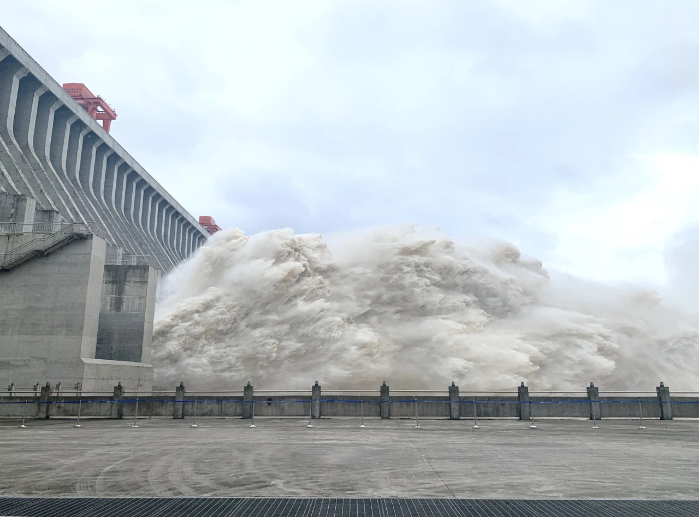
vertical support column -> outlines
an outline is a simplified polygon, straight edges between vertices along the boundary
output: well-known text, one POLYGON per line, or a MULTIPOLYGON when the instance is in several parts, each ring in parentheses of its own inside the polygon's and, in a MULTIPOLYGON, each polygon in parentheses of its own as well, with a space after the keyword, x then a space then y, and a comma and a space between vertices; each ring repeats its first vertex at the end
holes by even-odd
POLYGON ((175 255, 178 257, 180 262, 184 260, 184 258, 182 255, 180 246, 181 242, 182 234, 182 229, 183 225, 182 220, 184 216, 180 214, 177 217, 175 221, 175 225, 173 233, 173 243, 175 255))
POLYGON ((523 381, 518 388, 518 416, 519 420, 530 420, 531 418, 530 403, 529 405, 530 400, 529 391, 527 385, 526 387, 523 381))
MULTIPOLYGON (((19 195, 13 195, 5 193, 0 193, 0 217, 9 222, 15 222, 30 225, 35 222, 36 206, 36 200, 30 197, 19 195)), ((31 231, 31 226, 27 226, 25 231, 31 231)))
POLYGON ((191 244, 194 228, 190 227, 188 230, 186 244, 185 251, 187 259, 191 254, 192 251, 191 244))
POLYGON ((184 407, 185 394, 186 390, 182 381, 179 386, 176 387, 175 395, 175 399, 173 411, 173 418, 178 419, 184 419, 185 410, 184 407))
POLYGON ((50 397, 51 390, 50 383, 47 381, 46 385, 41 388, 40 399, 40 403, 37 412, 37 418, 49 419, 49 415, 50 397))
POLYGON ((599 388, 594 386, 594 382, 591 382, 589 387, 587 387, 587 391, 588 399, 590 402, 590 420, 601 420, 601 415, 599 397, 599 388))
POLYGON ((389 386, 387 386, 386 381, 383 381, 383 384, 380 388, 380 415, 381 419, 390 419, 390 395, 389 386))
POLYGON ((244 388, 243 396, 242 419, 251 419, 252 417, 253 387, 249 381, 244 388))
POLYGON ((315 383, 312 387, 312 402, 311 413, 312 419, 320 419, 321 417, 320 403, 321 395, 321 387, 316 380, 315 383))
POLYGON ((460 403, 459 388, 453 381, 452 384, 449 388, 450 415, 450 420, 460 420, 460 403))
POLYGON ((120 381, 117 386, 114 387, 110 418, 115 419, 123 419, 123 404, 120 402, 123 398, 123 387, 120 381))
POLYGON ((665 387, 664 382, 660 382, 660 386, 656 388, 658 398, 660 405, 661 415, 660 420, 672 420, 672 410, 669 387, 665 387))

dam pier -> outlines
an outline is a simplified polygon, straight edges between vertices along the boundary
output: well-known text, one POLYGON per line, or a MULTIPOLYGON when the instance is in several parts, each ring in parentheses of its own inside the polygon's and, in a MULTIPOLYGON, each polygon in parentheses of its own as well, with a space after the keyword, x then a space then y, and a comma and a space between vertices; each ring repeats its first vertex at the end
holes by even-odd
POLYGON ((109 390, 119 382, 128 389, 148 390, 152 388, 151 341, 158 276, 175 268, 205 243, 210 233, 170 195, 107 131, 117 113, 78 82, 61 86, 0 27, 0 385, 32 386, 47 383, 83 390, 109 390))

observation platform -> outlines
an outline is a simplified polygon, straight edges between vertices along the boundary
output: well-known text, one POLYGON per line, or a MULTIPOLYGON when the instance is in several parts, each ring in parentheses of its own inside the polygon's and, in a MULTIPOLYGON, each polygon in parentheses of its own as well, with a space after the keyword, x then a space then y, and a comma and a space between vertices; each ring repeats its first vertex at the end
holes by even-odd
MULTIPOLYGON (((307 428, 307 418, 255 418, 255 428, 249 428, 250 420, 235 418, 201 418, 193 429, 191 419, 139 418, 135 429, 132 420, 83 419, 80 429, 73 428, 76 419, 29 420, 22 430, 17 419, 0 419, 0 447, 3 452, 3 475, 0 479, 0 497, 277 497, 300 498, 407 498, 569 500, 574 499, 699 500, 699 420, 648 420, 641 430, 636 419, 602 420, 594 430, 589 419, 538 419, 538 429, 530 429, 528 420, 481 420, 476 430, 471 420, 422 419, 417 430, 412 419, 366 419, 364 429, 357 418, 324 418, 313 421, 314 428, 307 428)), ((663 511, 627 513, 595 512, 586 515, 693 515, 699 511, 697 503, 687 503, 695 513, 663 511)), ((504 513, 444 513, 440 515, 542 515, 538 513, 504 513)), ((31 516, 0 505, 0 513, 31 516)))

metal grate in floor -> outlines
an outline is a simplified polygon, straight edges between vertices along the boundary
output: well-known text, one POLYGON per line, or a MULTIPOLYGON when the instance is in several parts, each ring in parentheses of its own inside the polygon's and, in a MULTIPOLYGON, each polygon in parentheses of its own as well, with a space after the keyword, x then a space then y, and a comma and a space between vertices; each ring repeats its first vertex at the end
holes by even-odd
POLYGON ((47 517, 82 517, 86 516, 115 517, 185 516, 190 517, 216 517, 220 516, 245 517, 273 517, 277 516, 320 517, 340 516, 355 517, 401 517, 424 516, 447 517, 455 516, 474 517, 596 516, 615 517, 627 516, 642 517, 699 516, 699 501, 597 500, 506 500, 484 499, 324 499, 306 498, 302 499, 284 498, 184 498, 0 498, 0 516, 47 517))

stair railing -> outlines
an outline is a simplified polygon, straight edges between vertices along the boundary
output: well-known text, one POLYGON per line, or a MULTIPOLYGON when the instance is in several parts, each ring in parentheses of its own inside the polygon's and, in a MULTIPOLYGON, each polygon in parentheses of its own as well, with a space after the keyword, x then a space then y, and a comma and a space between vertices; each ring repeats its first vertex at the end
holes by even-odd
MULTIPOLYGON (((103 228, 93 223, 36 223, 29 225, 22 223, 0 223, 2 229, 9 228, 5 225, 17 225, 45 230, 50 226, 53 227, 59 226, 58 230, 44 237, 40 237, 32 240, 21 245, 4 254, 0 254, 1 259, 0 266, 4 267, 5 265, 10 264, 27 255, 39 251, 43 251, 55 245, 59 242, 73 235, 78 235, 82 236, 93 235, 101 236, 104 235, 103 228)), ((20 233, 41 233, 35 232, 24 231, 20 233)), ((19 229, 15 226, 14 230, 19 229)))

